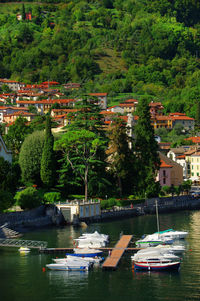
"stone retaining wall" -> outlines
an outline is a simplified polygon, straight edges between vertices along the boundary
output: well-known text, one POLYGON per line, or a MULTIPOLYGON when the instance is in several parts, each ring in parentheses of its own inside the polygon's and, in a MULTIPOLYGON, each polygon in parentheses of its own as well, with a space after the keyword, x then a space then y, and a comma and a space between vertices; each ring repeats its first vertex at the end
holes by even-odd
POLYGON ((25 211, 14 212, 2 214, 0 214, 0 225, 7 223, 9 227, 16 229, 19 229, 28 227, 39 227, 51 225, 53 224, 51 215, 47 215, 47 209, 44 205, 37 208, 31 210, 25 211))

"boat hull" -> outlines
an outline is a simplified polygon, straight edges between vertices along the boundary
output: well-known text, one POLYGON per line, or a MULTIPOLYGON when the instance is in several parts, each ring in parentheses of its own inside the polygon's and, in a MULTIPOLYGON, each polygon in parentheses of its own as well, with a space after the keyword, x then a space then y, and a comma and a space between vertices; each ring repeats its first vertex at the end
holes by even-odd
POLYGON ((180 262, 167 263, 161 264, 163 263, 158 264, 144 263, 134 262, 133 266, 135 270, 139 270, 154 271, 172 270, 178 270, 180 266, 180 262))

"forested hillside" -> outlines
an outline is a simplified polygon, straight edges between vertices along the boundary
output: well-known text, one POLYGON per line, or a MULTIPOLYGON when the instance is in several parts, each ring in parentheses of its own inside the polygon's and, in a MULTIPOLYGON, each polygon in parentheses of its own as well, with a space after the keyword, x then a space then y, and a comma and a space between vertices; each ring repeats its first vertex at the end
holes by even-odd
POLYGON ((70 81, 82 83, 89 92, 107 92, 112 96, 124 92, 138 96, 147 94, 164 103, 167 111, 175 111, 184 112, 193 117, 195 116, 195 103, 200 99, 200 19, 200 5, 198 0, 100 0, 46 1, 42 0, 38 2, 18 2, 1 1, 0 6, 0 78, 9 78, 29 83, 39 82, 49 80, 55 80, 61 83, 65 83, 70 81), (26 20, 26 15, 29 11, 33 14, 31 20, 26 20), (17 19, 18 12, 22 15, 22 20, 17 19))

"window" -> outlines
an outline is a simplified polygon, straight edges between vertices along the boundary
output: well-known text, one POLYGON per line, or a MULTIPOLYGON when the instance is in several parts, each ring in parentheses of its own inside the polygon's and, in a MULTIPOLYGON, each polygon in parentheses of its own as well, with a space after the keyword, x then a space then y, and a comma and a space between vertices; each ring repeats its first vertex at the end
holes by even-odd
POLYGON ((166 172, 167 171, 163 170, 163 177, 166 177, 166 172))
POLYGON ((166 184, 166 180, 167 179, 163 178, 163 184, 166 184))
POLYGON ((192 173, 192 176, 194 176, 194 173, 192 173))
POLYGON ((198 171, 197 176, 199 176, 199 172, 198 171))

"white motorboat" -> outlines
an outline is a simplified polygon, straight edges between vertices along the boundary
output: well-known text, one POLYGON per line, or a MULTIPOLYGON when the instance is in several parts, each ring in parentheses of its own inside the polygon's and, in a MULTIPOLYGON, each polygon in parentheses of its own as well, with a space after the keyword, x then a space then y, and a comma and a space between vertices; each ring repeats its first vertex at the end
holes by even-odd
POLYGON ((87 271, 89 270, 91 266, 90 264, 86 262, 81 263, 79 262, 75 262, 75 261, 73 262, 56 263, 48 264, 46 266, 47 268, 53 270, 71 271, 87 271))
MULTIPOLYGON (((65 260, 61 260, 55 263, 49 264, 46 265, 47 268, 54 270, 69 270, 67 271, 76 270, 89 270, 93 264, 90 262, 88 262, 83 259, 79 257, 80 258, 75 257, 77 258, 65 258, 65 260)), ((55 258, 54 261, 56 260, 55 258)))
POLYGON ((108 242, 109 240, 109 235, 103 234, 101 234, 97 231, 93 232, 95 233, 83 233, 80 237, 80 238, 83 237, 95 239, 95 238, 98 239, 102 239, 104 241, 108 242))
POLYGON ((171 244, 175 241, 174 240, 163 237, 162 238, 159 234, 155 233, 155 234, 148 235, 144 237, 144 238, 137 241, 136 242, 136 246, 142 248, 150 247, 165 244, 171 244))
POLYGON ((180 255, 184 253, 186 249, 185 246, 181 245, 178 245, 174 244, 172 245, 161 245, 155 246, 154 250, 155 249, 159 249, 164 250, 171 253, 175 254, 180 255))
POLYGON ((144 262, 149 261, 157 262, 157 261, 161 262, 168 261, 180 261, 180 258, 177 256, 173 254, 169 253, 162 253, 159 251, 151 251, 142 253, 137 252, 134 256, 131 256, 132 261, 140 261, 144 262))
POLYGON ((68 255, 64 258, 56 258, 52 260, 57 263, 65 262, 70 259, 73 260, 74 260, 78 261, 83 260, 92 264, 100 264, 98 263, 102 262, 103 258, 101 257, 81 257, 70 255, 68 255))
POLYGON ((99 248, 104 247, 106 246, 106 242, 102 240, 97 240, 90 238, 77 238, 79 239, 74 239, 75 243, 76 243, 77 247, 82 248, 99 248))
POLYGON ((181 239, 185 239, 185 238, 188 234, 188 232, 186 231, 179 231, 171 229, 167 229, 169 230, 160 231, 159 233, 157 232, 154 234, 158 234, 162 237, 164 237, 170 239, 177 240, 181 239))

